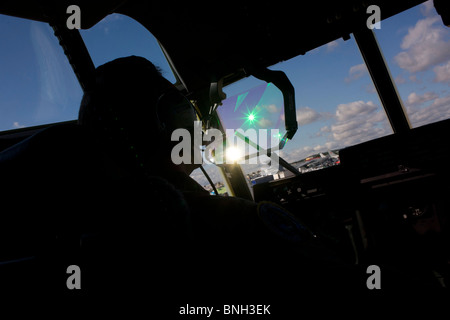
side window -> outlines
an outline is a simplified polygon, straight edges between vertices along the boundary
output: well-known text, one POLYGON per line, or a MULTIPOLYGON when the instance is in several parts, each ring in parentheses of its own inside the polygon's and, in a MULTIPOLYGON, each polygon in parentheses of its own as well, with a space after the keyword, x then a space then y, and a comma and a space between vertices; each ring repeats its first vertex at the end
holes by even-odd
POLYGON ((77 79, 50 26, 44 23, 17 18, 4 15, 0 15, 0 41, 1 45, 0 56, 0 131, 77 119, 82 91, 77 79))
POLYGON ((119 14, 111 14, 91 28, 87 30, 80 30, 84 41, 96 67, 117 58, 133 55, 140 56, 146 58, 157 66, 162 70, 162 75, 172 83, 176 82, 175 78, 167 61, 156 39, 146 28, 136 21, 127 16, 119 14))
POLYGON ((412 127, 416 127, 450 118, 450 28, 444 26, 441 18, 437 13, 431 0, 383 21, 380 28, 376 33, 380 46, 383 51, 407 113, 412 127))

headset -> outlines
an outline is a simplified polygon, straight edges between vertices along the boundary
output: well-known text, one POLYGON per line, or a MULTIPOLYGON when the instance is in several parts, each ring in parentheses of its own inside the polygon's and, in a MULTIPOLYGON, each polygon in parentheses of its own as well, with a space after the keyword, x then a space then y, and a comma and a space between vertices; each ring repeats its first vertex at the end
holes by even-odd
MULTIPOLYGON (((170 129, 174 130, 178 128, 186 128, 183 125, 179 126, 180 122, 184 122, 191 121, 195 121, 200 119, 197 109, 189 99, 175 88, 174 88, 161 94, 158 99, 156 105, 156 112, 155 116, 157 121, 157 128, 159 133, 167 134, 170 129), (187 115, 190 119, 181 118, 187 115)), ((190 126, 194 126, 192 122, 190 126)))

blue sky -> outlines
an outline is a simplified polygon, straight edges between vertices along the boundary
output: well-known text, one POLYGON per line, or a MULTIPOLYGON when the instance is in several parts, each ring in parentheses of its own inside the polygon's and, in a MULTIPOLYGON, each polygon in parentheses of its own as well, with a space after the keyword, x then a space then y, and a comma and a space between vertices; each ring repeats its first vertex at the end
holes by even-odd
MULTIPOLYGON (((296 89, 297 118, 299 125, 298 133, 280 154, 289 161, 295 161, 312 154, 356 144, 392 133, 381 105, 353 37, 349 41, 337 40, 305 54, 275 65, 271 69, 285 71, 296 89)), ((50 27, 46 24, 0 15, 0 131, 68 120, 76 119, 82 91, 50 27)), ((411 122, 414 127, 450 117, 450 30, 444 26, 431 1, 381 22, 381 29, 375 32, 411 122)), ((146 57, 162 68, 166 78, 173 82, 174 78, 156 41, 140 24, 125 16, 113 15, 106 18, 90 30, 82 30, 82 35, 96 67, 115 58, 133 54, 146 57)), ((224 89, 230 98, 263 83, 253 78, 247 78, 224 89)), ((216 181, 220 179, 213 167, 209 165, 207 169, 216 181)), ((268 108, 282 108, 280 103, 262 106, 268 108)), ((198 173, 194 174, 201 183, 206 181, 198 173)), ((244 167, 244 171, 253 171, 255 167, 244 167)))

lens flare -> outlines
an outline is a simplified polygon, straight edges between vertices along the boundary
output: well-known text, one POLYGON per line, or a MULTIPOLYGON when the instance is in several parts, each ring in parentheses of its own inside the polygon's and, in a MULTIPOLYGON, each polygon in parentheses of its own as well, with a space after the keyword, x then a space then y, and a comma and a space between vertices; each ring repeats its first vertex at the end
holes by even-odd
POLYGON ((228 147, 226 150, 227 163, 234 162, 235 162, 241 158, 242 157, 242 153, 241 152, 238 148, 234 147, 228 147))
POLYGON ((251 110, 250 111, 247 107, 247 112, 243 112, 244 117, 240 119, 244 120, 243 126, 245 127, 252 126, 258 123, 259 119, 260 118, 258 114, 260 110, 258 109, 260 108, 256 107, 251 110))

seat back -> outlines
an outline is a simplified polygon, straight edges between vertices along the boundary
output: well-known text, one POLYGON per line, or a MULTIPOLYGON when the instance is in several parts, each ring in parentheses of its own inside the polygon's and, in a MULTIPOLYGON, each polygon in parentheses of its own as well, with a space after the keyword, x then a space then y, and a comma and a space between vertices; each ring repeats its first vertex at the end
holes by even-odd
POLYGON ((115 265, 114 279, 126 285, 129 275, 140 276, 141 271, 148 273, 140 278, 153 279, 148 274, 158 274, 168 266, 175 266, 182 258, 190 236, 189 211, 182 195, 164 179, 149 177, 138 177, 120 172, 83 129, 75 124, 63 124, 47 128, 0 153, 0 278, 9 279, 12 286, 24 289, 46 286, 66 292, 67 266, 74 264, 79 265, 85 277, 84 287, 91 287, 90 292, 102 289, 112 277, 104 271, 115 265), (29 282, 35 279, 39 284, 29 282), (24 268, 28 275, 24 278, 24 268))

